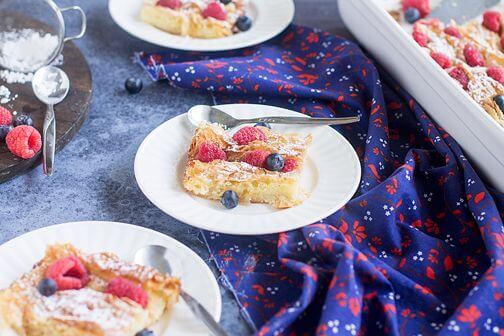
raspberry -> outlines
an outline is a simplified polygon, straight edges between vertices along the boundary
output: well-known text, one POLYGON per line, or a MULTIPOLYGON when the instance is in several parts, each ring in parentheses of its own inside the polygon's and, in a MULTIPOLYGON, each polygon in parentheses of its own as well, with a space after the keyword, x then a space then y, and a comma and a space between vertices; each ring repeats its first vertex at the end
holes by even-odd
POLYGON ((180 8, 182 4, 180 0, 158 0, 157 3, 158 6, 167 7, 172 9, 176 9, 180 8))
POLYGON ((263 131, 259 128, 248 126, 246 126, 237 131, 232 137, 235 142, 240 145, 245 145, 253 141, 259 140, 260 141, 266 141, 266 137, 263 131))
POLYGON ((403 12, 405 12, 411 7, 418 9, 422 18, 426 17, 431 11, 430 5, 430 1, 428 0, 403 0, 403 6, 402 4, 403 12))
POLYGON ((457 67, 453 69, 449 72, 449 74, 450 76, 455 79, 461 84, 465 91, 466 90, 467 90, 469 82, 469 79, 466 74, 462 67, 457 67))
POLYGON ((209 142, 203 142, 200 146, 197 154, 195 158, 200 161, 203 162, 210 162, 216 160, 227 160, 227 156, 225 152, 217 145, 215 143, 209 142))
POLYGON ((426 47, 429 41, 429 40, 428 36, 424 33, 418 30, 415 30, 412 35, 414 40, 421 46, 424 47, 426 47))
POLYGON ((500 67, 491 67, 487 69, 487 75, 502 84, 504 84, 504 68, 500 67))
POLYGON ((297 162, 296 160, 292 158, 289 158, 285 160, 284 165, 282 172, 284 172, 284 173, 293 171, 297 166, 297 162))
POLYGON ((253 166, 264 168, 266 163, 266 161, 267 157, 271 154, 269 152, 262 150, 253 150, 255 151, 250 151, 245 154, 241 160, 253 166))
POLYGON ((89 276, 85 267, 79 259, 73 255, 69 257, 63 258, 56 261, 47 268, 45 275, 46 277, 55 281, 59 290, 81 289, 86 286, 89 281, 89 276))
POLYGON ((450 27, 446 27, 444 31, 446 34, 457 38, 461 38, 462 36, 460 32, 457 27, 452 26, 448 26, 450 27))
POLYGON ((215 1, 208 5, 202 13, 203 18, 211 17, 221 21, 226 20, 227 16, 227 14, 221 6, 220 4, 215 1))
POLYGON ((18 126, 8 133, 5 140, 8 148, 11 152, 11 153, 24 159, 28 159, 34 157, 40 150, 42 146, 42 142, 40 133, 36 129, 31 126, 21 125, 23 126, 18 126))
POLYGON ((116 277, 108 283, 106 293, 112 294, 118 297, 122 298, 126 297, 134 301, 140 305, 144 308, 146 308, 148 303, 148 296, 147 294, 140 285, 137 285, 129 280, 121 277, 116 277))
POLYGON ((448 56, 442 53, 438 52, 432 52, 431 55, 432 58, 444 69, 451 67, 452 62, 451 61, 448 56))
POLYGON ((464 50, 464 54, 467 64, 471 66, 472 67, 480 66, 484 66, 485 62, 483 57, 479 50, 475 48, 472 44, 469 43, 465 45, 464 50))
POLYGON ((12 122, 12 116, 10 111, 5 108, 0 106, 0 125, 10 125, 12 122))
POLYGON ((488 11, 484 13, 483 18, 483 26, 488 29, 494 32, 499 33, 501 28, 501 16, 500 12, 494 11, 488 11))

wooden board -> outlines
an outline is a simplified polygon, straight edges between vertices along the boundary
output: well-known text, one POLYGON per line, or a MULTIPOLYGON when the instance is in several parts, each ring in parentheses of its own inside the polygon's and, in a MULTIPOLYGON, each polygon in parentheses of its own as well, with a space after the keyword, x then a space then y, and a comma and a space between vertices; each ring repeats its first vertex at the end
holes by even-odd
MULTIPOLYGON (((57 140, 56 145, 56 152, 62 149, 76 134, 82 125, 87 115, 92 95, 92 80, 89 65, 80 51, 72 42, 67 42, 63 50, 64 64, 60 66, 67 74, 70 80, 70 89, 67 97, 63 102, 55 106, 57 140)), ((11 92, 11 98, 17 94, 17 98, 2 106, 14 111, 30 115, 34 122, 34 126, 42 135, 43 123, 46 106, 35 97, 30 82, 23 84, 9 84, 0 79, 0 86, 5 85, 11 92)), ((11 154, 2 140, 0 144, 0 183, 4 182, 26 172, 41 163, 42 150, 32 159, 24 160, 11 154)), ((56 155, 55 171, 57 175, 57 162, 58 158, 56 155)))

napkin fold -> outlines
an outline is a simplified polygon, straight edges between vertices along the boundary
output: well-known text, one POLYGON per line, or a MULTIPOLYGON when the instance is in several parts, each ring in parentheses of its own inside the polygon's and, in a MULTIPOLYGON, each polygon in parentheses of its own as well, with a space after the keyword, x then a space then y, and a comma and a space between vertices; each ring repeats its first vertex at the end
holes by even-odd
POLYGON ((173 51, 154 53, 138 53, 134 56, 154 80, 166 80, 174 86, 213 93, 216 103, 254 103, 281 106, 313 116, 330 117, 361 115, 361 123, 335 127, 356 149, 362 164, 362 181, 355 197, 342 209, 325 219, 295 231, 259 237, 237 237, 206 231, 202 233, 226 286, 231 289, 242 308, 245 318, 259 335, 299 335, 370 334, 374 335, 487 334, 502 334, 504 315, 503 225, 504 195, 488 189, 451 136, 437 126, 409 94, 381 69, 354 43, 319 30, 292 25, 280 36, 256 47, 221 53, 188 53, 173 51))

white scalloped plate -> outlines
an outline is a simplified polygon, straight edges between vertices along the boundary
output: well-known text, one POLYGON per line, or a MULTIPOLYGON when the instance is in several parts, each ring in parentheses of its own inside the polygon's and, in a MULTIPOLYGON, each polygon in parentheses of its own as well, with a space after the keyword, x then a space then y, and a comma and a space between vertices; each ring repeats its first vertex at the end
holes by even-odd
MULTIPOLYGON (((181 277, 183 288, 201 302, 218 321, 221 313, 221 297, 218 284, 213 274, 203 260, 190 249, 176 240, 158 232, 138 226, 112 222, 76 222, 50 226, 30 232, 14 239, 0 246, 0 288, 4 288, 24 273, 30 271, 34 264, 42 258, 47 245, 53 243, 64 243, 68 242, 88 253, 107 251, 115 253, 124 260, 132 260, 134 252, 141 247, 151 244, 166 246, 173 255, 179 257, 182 262, 175 266, 174 274, 181 277)), ((199 336, 208 335, 206 329, 193 315, 185 304, 181 300, 176 306, 172 313, 166 316, 151 329, 158 335, 199 336)))
POLYGON ((295 8, 293 0, 250 0, 247 10, 248 15, 253 19, 253 25, 250 30, 227 37, 214 39, 201 39, 186 37, 170 34, 154 27, 140 20, 139 15, 143 0, 109 0, 109 11, 114 21, 123 29, 130 34, 142 40, 164 47, 182 50, 201 51, 220 51, 237 49, 255 45, 271 39, 283 31, 292 21, 294 16, 295 8))
MULTIPOLYGON (((346 139, 331 127, 326 126, 306 127, 291 125, 273 125, 274 130, 285 132, 312 133, 313 142, 309 149, 301 182, 304 189, 310 192, 310 197, 300 205, 287 209, 276 209, 268 205, 258 204, 240 205, 234 209, 226 211, 218 201, 209 201, 185 192, 182 181, 187 152, 194 130, 185 113, 162 124, 148 135, 139 148, 135 160, 135 174, 138 185, 149 200, 167 214, 185 223, 202 229, 229 234, 246 235, 257 235, 288 231, 311 224, 330 215, 346 204, 354 194, 358 187, 361 175, 360 163, 356 152, 346 139)), ((296 112, 272 106, 248 104, 219 105, 219 108, 236 117, 243 118, 266 116, 305 116, 296 112)))

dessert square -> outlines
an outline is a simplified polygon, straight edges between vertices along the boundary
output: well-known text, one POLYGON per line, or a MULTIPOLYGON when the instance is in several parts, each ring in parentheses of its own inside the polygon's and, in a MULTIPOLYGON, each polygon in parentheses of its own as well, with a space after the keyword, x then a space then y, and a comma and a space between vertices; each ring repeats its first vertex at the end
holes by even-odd
POLYGON ((42 260, 37 263, 30 272, 24 275, 9 287, 0 291, 0 335, 9 332, 19 335, 61 336, 66 335, 78 336, 83 335, 132 336, 158 321, 165 312, 171 310, 178 300, 180 289, 179 279, 164 275, 154 269, 122 261, 116 255, 109 253, 86 254, 69 244, 55 244, 48 247, 42 260))
POLYGON ((237 194, 240 203, 264 203, 269 204, 276 208, 288 208, 302 203, 308 194, 300 187, 300 178, 303 168, 308 148, 312 140, 312 135, 305 136, 295 133, 281 134, 263 126, 247 126, 240 129, 232 136, 219 126, 214 124, 202 123, 195 131, 188 153, 188 159, 183 180, 183 184, 186 190, 198 196, 214 200, 222 200, 223 194, 230 190, 237 194))
POLYGON ((208 39, 226 37, 238 32, 248 30, 253 22, 245 14, 245 0, 145 0, 140 13, 141 20, 157 28, 175 35, 188 36, 196 38, 208 39))

